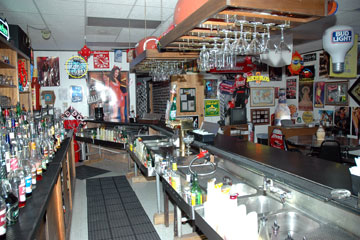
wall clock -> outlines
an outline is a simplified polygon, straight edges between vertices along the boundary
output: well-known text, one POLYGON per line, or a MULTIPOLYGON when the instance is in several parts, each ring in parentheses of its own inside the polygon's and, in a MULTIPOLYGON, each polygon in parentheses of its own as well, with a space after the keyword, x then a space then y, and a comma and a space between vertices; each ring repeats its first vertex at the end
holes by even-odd
POLYGON ((75 56, 71 57, 67 60, 65 65, 67 73, 68 74, 70 78, 81 78, 85 76, 87 74, 88 70, 88 64, 83 57, 79 56, 75 56))
POLYGON ((96 69, 106 69, 110 67, 109 52, 107 51, 94 51, 93 55, 94 67, 96 69))

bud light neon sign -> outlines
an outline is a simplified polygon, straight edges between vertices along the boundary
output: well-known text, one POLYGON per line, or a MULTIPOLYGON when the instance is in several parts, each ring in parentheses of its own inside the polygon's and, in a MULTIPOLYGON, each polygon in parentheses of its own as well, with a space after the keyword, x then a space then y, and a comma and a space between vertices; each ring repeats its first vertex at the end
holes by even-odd
POLYGON ((332 43, 348 43, 352 42, 352 35, 353 35, 351 30, 340 30, 332 32, 332 43))

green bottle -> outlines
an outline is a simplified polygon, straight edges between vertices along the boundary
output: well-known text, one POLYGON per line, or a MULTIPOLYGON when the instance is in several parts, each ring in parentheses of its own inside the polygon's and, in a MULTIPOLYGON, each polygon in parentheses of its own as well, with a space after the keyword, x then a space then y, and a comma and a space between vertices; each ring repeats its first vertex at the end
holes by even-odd
POLYGON ((175 96, 171 106, 170 111, 170 121, 174 121, 176 118, 176 98, 175 96))
POLYGON ((202 191, 199 185, 198 180, 198 179, 196 172, 193 176, 193 178, 191 190, 191 204, 192 206, 201 205, 203 203, 202 192, 202 191))

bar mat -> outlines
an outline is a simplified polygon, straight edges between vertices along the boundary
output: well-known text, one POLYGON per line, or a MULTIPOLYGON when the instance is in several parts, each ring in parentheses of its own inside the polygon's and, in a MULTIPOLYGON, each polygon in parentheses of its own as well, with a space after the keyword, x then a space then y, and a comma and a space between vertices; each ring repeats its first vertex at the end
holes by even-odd
POLYGON ((110 171, 98 168, 92 167, 85 165, 80 166, 76 167, 76 178, 82 180, 93 177, 99 175, 109 172, 110 171))
POLYGON ((161 240, 137 197, 130 185, 125 176, 118 176, 116 177, 110 177, 90 179, 86 179, 86 184, 88 223, 88 240, 161 240))

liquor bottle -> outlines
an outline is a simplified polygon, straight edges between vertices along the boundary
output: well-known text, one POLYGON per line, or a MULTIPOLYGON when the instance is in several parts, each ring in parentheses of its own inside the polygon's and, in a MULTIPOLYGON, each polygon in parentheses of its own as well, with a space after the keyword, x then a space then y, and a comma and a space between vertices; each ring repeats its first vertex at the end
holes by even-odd
MULTIPOLYGON (((35 137, 33 136, 31 140, 31 145, 30 143, 31 149, 31 157, 30 159, 33 164, 35 164, 36 168, 36 181, 40 181, 42 178, 42 163, 41 158, 38 153, 36 141, 35 137)), ((33 179, 33 183, 34 185, 34 181, 33 179)))
POLYGON ((6 215, 7 209, 6 204, 4 199, 0 196, 0 240, 5 240, 6 238, 6 215))
POLYGON ((31 165, 32 182, 32 190, 36 189, 37 179, 37 161, 36 156, 35 154, 31 154, 29 161, 31 165))
POLYGON ((6 140, 6 135, 2 135, 1 138, 1 153, 3 160, 2 164, 5 164, 5 174, 3 171, 3 167, 1 170, 1 179, 2 179, 6 178, 7 174, 10 170, 10 146, 8 142, 6 140))
POLYGON ((16 168, 16 165, 13 165, 12 164, 10 173, 8 175, 8 179, 15 194, 19 201, 19 208, 25 207, 26 203, 25 182, 25 179, 24 172, 21 165, 18 165, 16 168))
POLYGON ((171 180, 171 185, 176 191, 181 192, 181 180, 180 176, 177 171, 177 164, 178 163, 174 162, 172 164, 172 170, 170 174, 171 180))
POLYGON ((25 189, 26 199, 27 199, 32 196, 32 167, 30 161, 28 159, 24 159, 23 161, 22 159, 22 165, 24 173, 25 183, 25 189))
POLYGON ((6 215, 6 221, 8 225, 10 225, 14 224, 18 221, 19 213, 19 208, 18 203, 19 205, 18 199, 14 193, 12 188, 8 180, 2 180, 2 184, 1 182, 2 188, 2 196, 5 200, 7 210, 6 215))
POLYGON ((6 165, 5 159, 3 154, 1 150, 0 155, 0 179, 5 179, 7 178, 7 174, 6 165))
POLYGON ((191 204, 192 206, 201 205, 203 202, 202 195, 202 191, 198 183, 198 179, 197 174, 194 174, 193 177, 192 185, 191 190, 191 204))
POLYGON ((171 106, 170 111, 170 115, 169 119, 170 121, 174 121, 176 118, 176 98, 175 96, 171 106))
POLYGON ((48 146, 44 137, 44 133, 41 133, 40 138, 40 147, 42 163, 42 168, 43 172, 45 172, 47 171, 48 159, 48 152, 49 154, 48 146))

